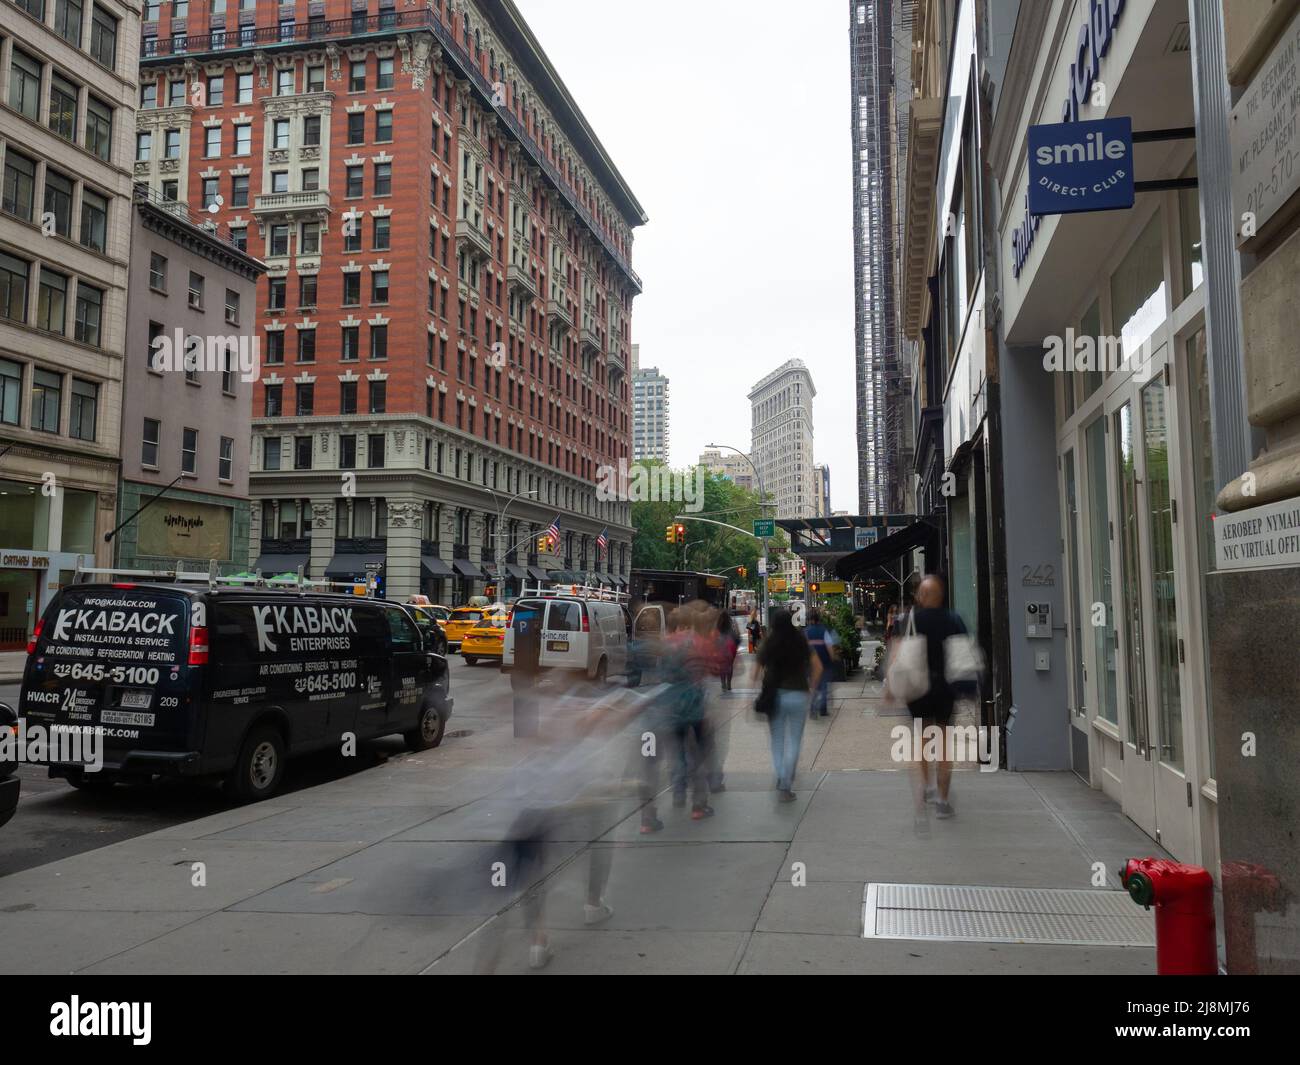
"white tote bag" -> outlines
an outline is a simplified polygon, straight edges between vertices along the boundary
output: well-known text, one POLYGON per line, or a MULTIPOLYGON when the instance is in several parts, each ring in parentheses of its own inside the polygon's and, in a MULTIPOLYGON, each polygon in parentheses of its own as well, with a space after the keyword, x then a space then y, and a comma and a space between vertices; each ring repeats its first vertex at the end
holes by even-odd
POLYGON ((944 644, 945 666, 945 679, 949 684, 979 680, 983 673, 984 664, 982 651, 973 636, 964 633, 948 637, 944 644))
POLYGON ((928 657, 928 642, 925 636, 916 634, 913 613, 909 612, 907 632, 896 641, 887 681, 890 696, 902 702, 911 703, 926 695, 930 688, 930 675, 928 657))

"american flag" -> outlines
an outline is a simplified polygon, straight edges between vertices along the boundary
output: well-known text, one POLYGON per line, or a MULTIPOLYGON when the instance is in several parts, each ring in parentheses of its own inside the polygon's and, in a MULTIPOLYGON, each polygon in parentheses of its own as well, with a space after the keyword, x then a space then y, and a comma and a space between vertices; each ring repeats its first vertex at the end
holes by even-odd
POLYGON ((607 532, 607 526, 597 537, 595 542, 598 553, 603 554, 607 546, 608 542, 606 534, 607 532))
POLYGON ((554 541, 558 541, 560 533, 559 524, 559 515, 557 515, 546 531, 546 535, 554 541))

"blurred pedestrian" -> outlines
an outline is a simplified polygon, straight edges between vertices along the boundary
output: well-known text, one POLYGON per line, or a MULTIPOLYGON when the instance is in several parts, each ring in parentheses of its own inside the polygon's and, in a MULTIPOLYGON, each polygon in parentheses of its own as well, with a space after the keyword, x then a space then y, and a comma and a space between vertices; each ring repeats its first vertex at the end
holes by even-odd
POLYGON ((750 617, 747 627, 748 643, 748 650, 750 654, 755 654, 761 634, 761 627, 758 614, 756 610, 750 617))
POLYGON ((937 726, 943 738, 935 764, 933 788, 929 763, 923 755, 913 761, 913 790, 917 830, 928 830, 927 803, 934 802, 937 819, 947 819, 955 816, 949 795, 953 765, 948 737, 954 706, 959 693, 946 676, 945 641, 952 636, 965 635, 968 630, 959 615, 945 607, 946 590, 943 578, 933 573, 923 579, 917 589, 910 620, 897 619, 894 634, 899 637, 912 632, 926 639, 930 687, 925 694, 907 704, 913 718, 920 720, 923 738, 931 726, 937 726))
POLYGON ((709 768, 712 755, 709 724, 706 720, 704 678, 709 674, 713 656, 712 631, 714 622, 705 603, 685 604, 672 612, 669 621, 670 632, 664 643, 663 678, 668 687, 665 695, 667 716, 674 746, 672 754, 674 806, 684 806, 689 792, 692 820, 699 820, 712 816, 715 810, 709 805, 709 768))
POLYGON ((762 672, 760 699, 767 707, 773 763, 779 800, 787 803, 796 799, 793 789, 805 721, 808 710, 810 688, 819 682, 822 669, 820 660, 810 647, 807 639, 793 624, 790 614, 783 609, 773 618, 771 631, 760 646, 757 656, 762 672))
POLYGON ((734 621, 725 610, 719 610, 717 621, 717 646, 718 668, 721 684, 721 691, 731 691, 735 660, 738 650, 738 639, 734 621))
POLYGON ((814 687, 809 711, 811 717, 824 717, 829 715, 828 706, 828 691, 833 660, 834 637, 829 627, 824 624, 821 610, 814 608, 808 612, 808 623, 804 630, 804 634, 812 650, 818 657, 821 667, 818 684, 814 687))

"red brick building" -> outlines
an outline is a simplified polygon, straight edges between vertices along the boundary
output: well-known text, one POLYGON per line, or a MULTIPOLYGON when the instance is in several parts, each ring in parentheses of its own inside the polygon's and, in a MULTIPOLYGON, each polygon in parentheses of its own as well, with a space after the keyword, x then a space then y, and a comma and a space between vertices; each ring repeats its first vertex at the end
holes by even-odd
POLYGON ((598 470, 630 455, 630 306, 641 285, 630 264, 632 231, 646 216, 510 0, 437 0, 418 6, 386 0, 306 0, 285 4, 218 2, 145 4, 135 177, 231 229, 268 266, 255 321, 263 355, 253 411, 253 566, 278 573, 304 563, 311 576, 347 579, 384 564, 389 596, 425 591, 444 601, 460 600, 503 577, 511 587, 544 571, 626 577, 632 533, 628 503, 597 499, 598 470), (558 513, 561 537, 553 552, 537 553, 537 539, 558 513), (594 541, 605 529, 610 548, 600 554, 594 541))

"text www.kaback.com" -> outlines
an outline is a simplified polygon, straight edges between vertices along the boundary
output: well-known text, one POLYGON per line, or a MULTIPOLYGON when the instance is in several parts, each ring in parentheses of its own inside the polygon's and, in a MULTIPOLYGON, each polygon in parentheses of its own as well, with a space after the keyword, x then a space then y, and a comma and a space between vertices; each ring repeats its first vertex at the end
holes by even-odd
POLYGON ((1174 1026, 1115 1026, 1116 1036, 1133 1036, 1199 1038, 1207 1040, 1213 1037, 1250 1037, 1250 1027, 1242 1026, 1174 1026))

